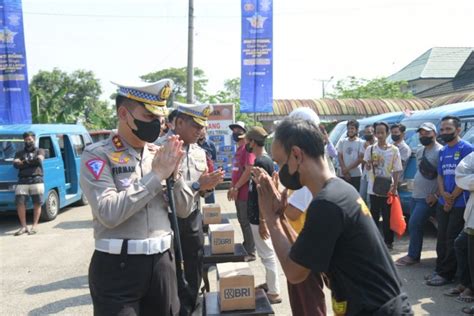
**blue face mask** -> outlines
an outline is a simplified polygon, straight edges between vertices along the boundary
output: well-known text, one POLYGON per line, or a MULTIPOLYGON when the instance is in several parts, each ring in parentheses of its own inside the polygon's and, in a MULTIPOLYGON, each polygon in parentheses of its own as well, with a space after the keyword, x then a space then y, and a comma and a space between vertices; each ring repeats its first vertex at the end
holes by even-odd
POLYGON ((279 172, 279 179, 283 186, 293 191, 301 189, 303 186, 300 182, 300 177, 298 169, 299 169, 299 164, 296 171, 292 174, 289 173, 289 170, 288 161, 287 159, 287 163, 285 163, 279 172))

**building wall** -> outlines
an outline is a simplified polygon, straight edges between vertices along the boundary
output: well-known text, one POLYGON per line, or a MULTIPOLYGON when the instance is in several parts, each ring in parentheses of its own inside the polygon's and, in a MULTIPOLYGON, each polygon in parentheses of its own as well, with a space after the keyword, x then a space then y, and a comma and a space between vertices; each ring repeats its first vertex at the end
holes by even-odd
POLYGON ((409 82, 407 87, 406 87, 404 92, 410 91, 412 94, 416 95, 416 94, 433 87, 446 82, 450 81, 450 79, 416 79, 418 80, 411 81, 409 82))

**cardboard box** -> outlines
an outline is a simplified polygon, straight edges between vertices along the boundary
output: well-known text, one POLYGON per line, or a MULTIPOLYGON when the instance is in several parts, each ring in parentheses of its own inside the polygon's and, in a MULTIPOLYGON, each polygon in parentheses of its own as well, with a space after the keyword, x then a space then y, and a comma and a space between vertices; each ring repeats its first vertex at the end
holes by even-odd
POLYGON ((253 274, 248 263, 242 262, 236 262, 234 263, 225 263, 217 264, 217 272, 219 299, 220 311, 243 310, 250 310, 255 309, 256 305, 255 294, 255 283, 253 274))
POLYGON ((219 204, 204 204, 202 208, 203 220, 203 224, 207 225, 210 224, 220 224, 221 222, 221 208, 219 204))
POLYGON ((231 224, 209 224, 209 233, 211 248, 211 254, 215 254, 234 253, 234 230, 231 224))

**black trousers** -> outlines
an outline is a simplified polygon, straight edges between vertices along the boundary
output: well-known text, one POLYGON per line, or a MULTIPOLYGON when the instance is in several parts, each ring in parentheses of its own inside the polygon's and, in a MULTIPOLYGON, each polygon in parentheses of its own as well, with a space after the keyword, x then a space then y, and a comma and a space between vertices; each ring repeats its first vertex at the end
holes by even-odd
POLYGON ((177 297, 177 286, 175 264, 172 249, 161 254, 149 255, 127 255, 127 243, 123 242, 122 254, 116 255, 95 251, 92 257, 89 269, 89 285, 93 303, 94 315, 98 316, 107 315, 135 316, 140 315, 179 315, 179 301, 177 297))
MULTIPOLYGON (((466 287, 471 288, 469 289, 474 289, 474 282, 472 282, 470 270, 469 265, 469 236, 466 232, 462 231, 455 240, 454 245, 457 263, 458 274, 460 281, 459 283, 466 287)), ((474 234, 470 236, 474 239, 474 234)))
POLYGON ((370 211, 373 218, 377 227, 379 227, 380 214, 382 217, 382 228, 385 244, 389 245, 393 244, 394 238, 394 234, 390 227, 390 207, 387 203, 387 197, 384 197, 370 194, 370 200, 371 206, 370 211))
POLYGON ((180 315, 191 315, 195 308, 202 280, 203 268, 204 242, 204 238, 202 224, 202 215, 200 210, 195 210, 185 219, 178 218, 178 222, 183 256, 184 261, 185 277, 189 286, 188 291, 186 291, 186 295, 183 295, 183 289, 180 288, 178 291, 180 295, 181 306, 180 315), (192 299, 188 299, 190 295, 192 299))
POLYGON ((454 247, 454 242, 463 228, 464 224, 463 216, 465 208, 453 208, 448 212, 444 212, 443 205, 438 204, 436 216, 438 221, 438 229, 436 251, 437 251, 436 272, 442 277, 450 280, 454 278, 457 270, 457 262, 454 247))
POLYGON ((471 280, 471 286, 472 286, 471 290, 474 291, 474 234, 468 234, 468 263, 471 280))
POLYGON ((357 191, 358 193, 360 190, 360 186, 361 178, 360 176, 358 177, 351 177, 350 180, 346 180, 345 178, 341 178, 343 179, 354 187, 357 191))

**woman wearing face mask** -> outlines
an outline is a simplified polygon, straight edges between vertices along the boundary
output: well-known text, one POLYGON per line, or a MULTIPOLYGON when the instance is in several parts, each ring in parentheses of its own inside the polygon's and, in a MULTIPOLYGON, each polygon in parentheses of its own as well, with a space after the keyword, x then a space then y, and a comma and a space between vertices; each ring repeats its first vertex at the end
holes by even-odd
POLYGON ((259 208, 267 223, 274 248, 289 282, 295 284, 301 283, 311 274, 326 273, 331 286, 334 313, 340 315, 413 315, 407 296, 401 293, 401 283, 394 265, 367 207, 354 188, 345 181, 334 176, 330 171, 324 156, 324 145, 322 137, 315 125, 306 121, 289 118, 284 120, 277 128, 272 146, 272 156, 281 168, 279 174, 280 182, 289 189, 297 190, 304 186, 308 187, 314 197, 309 207, 303 229, 292 246, 288 235, 296 234, 291 227, 281 220, 281 212, 285 205, 271 177, 261 170, 255 170, 258 186, 259 208))
POLYGON ((410 204, 411 213, 408 228, 410 236, 410 241, 407 255, 397 260, 395 265, 402 266, 407 266, 419 263, 423 244, 423 230, 426 223, 433 208, 437 203, 437 198, 439 194, 437 179, 437 169, 439 158, 439 152, 442 147, 436 140, 437 129, 433 123, 428 122, 422 124, 418 130, 420 143, 423 145, 416 153, 417 169, 414 179, 414 185, 412 197, 410 204))
POLYGON ((237 147, 233 160, 232 173, 232 185, 228 191, 227 196, 229 201, 235 201, 237 216, 242 232, 244 241, 243 245, 246 251, 249 255, 248 260, 252 261, 255 260, 255 245, 248 217, 248 205, 247 205, 249 189, 249 184, 251 168, 255 160, 255 155, 247 151, 245 146, 246 142, 244 135, 246 131, 245 124, 239 121, 234 124, 232 124, 228 127, 232 130, 232 138, 237 147))

